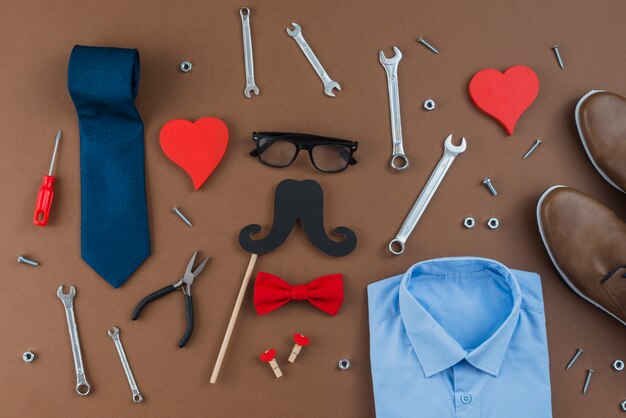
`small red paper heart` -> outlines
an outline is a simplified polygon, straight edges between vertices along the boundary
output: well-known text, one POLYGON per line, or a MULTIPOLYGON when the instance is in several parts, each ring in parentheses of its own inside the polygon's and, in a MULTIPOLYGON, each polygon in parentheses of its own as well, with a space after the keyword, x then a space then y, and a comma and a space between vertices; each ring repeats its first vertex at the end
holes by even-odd
POLYGON ((309 338, 308 338, 301 334, 294 334, 294 342, 298 345, 303 347, 309 344, 309 338))
POLYGON ((185 170, 192 180, 195 190, 198 190, 215 169, 221 161, 226 151, 228 143, 228 129, 225 123, 219 119, 211 117, 204 117, 192 122, 182 119, 171 120, 162 127, 159 134, 161 148, 169 159, 185 170))
POLYGON ((513 133, 518 119, 537 97, 539 89, 539 78, 531 68, 524 66, 515 66, 508 69, 503 73, 493 69, 485 69, 474 75, 469 84, 469 93, 472 100, 479 109, 499 121, 509 135, 513 133))
POLYGON ((270 349, 260 354, 259 357, 261 361, 268 362, 274 359, 276 354, 276 353, 275 349, 270 349))

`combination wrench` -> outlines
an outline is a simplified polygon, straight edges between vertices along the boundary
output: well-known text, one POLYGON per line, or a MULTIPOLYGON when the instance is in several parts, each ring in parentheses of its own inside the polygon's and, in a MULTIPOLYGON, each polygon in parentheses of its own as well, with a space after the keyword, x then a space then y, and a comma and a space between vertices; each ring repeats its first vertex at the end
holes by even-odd
POLYGON ((90 391, 90 386, 86 378, 82 358, 77 328, 73 306, 73 302, 76 292, 74 286, 70 286, 70 290, 68 294, 63 293, 63 284, 57 289, 57 296, 63 303, 65 310, 68 326, 71 345, 75 368, 77 382, 76 387, 76 391, 79 395, 84 396, 88 395, 90 391))
POLYGON ((391 253, 398 256, 404 252, 405 243, 420 219, 431 199, 455 158, 466 150, 466 142, 465 138, 461 138, 461 144, 457 146, 452 144, 452 134, 445 139, 444 146, 444 153, 431 175, 401 227, 395 238, 389 243, 388 248, 391 253))
POLYGON ((392 156, 390 162, 392 168, 399 171, 406 170, 409 166, 409 160, 404 152, 401 126, 400 107, 398 81, 398 64, 402 57, 402 53, 395 45, 393 48, 395 55, 391 58, 386 58, 383 51, 379 51, 379 60, 385 70, 387 77, 387 81, 389 100, 392 137, 392 156))
POLYGON ((113 326, 112 330, 107 330, 108 334, 113 340, 119 356, 120 360, 128 381, 132 394, 132 401, 135 403, 140 403, 144 400, 138 388, 131 369, 128 362, 124 349, 121 342, 119 334, 120 334, 119 328, 113 326))
POLYGON ((254 71, 253 56, 251 35, 250 26, 250 8, 245 7, 239 10, 242 22, 243 41, 245 70, 246 76, 246 85, 244 90, 244 94, 247 98, 251 98, 251 92, 255 92, 255 95, 259 95, 259 90, 255 83, 254 76, 254 71))
POLYGON ((331 97, 335 97, 334 88, 341 92, 341 88, 338 82, 332 80, 326 72, 314 53, 304 38, 301 33, 301 27, 295 23, 291 23, 294 28, 293 31, 288 28, 286 30, 289 36, 295 39, 300 48, 324 84, 324 90, 325 94, 331 97))

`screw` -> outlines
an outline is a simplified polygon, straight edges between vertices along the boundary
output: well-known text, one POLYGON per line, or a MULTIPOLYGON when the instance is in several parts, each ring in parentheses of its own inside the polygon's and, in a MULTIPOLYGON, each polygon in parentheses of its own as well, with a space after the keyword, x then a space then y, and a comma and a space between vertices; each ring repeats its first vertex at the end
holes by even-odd
POLYGON ((542 142, 540 139, 537 139, 530 149, 524 154, 523 159, 524 160, 528 158, 533 152, 542 142))
POLYGON ((497 196, 498 194, 496 190, 492 184, 490 178, 488 177, 483 180, 483 184, 485 184, 486 185, 493 196, 497 196))
POLYGON ((179 216, 187 225, 191 227, 192 225, 192 223, 182 214, 178 208, 179 207, 175 207, 172 209, 172 213, 173 212, 179 216))
POLYGON ((585 394, 586 394, 587 391, 589 386, 592 375, 595 372, 591 369, 589 369, 587 375, 583 389, 582 393, 585 394))
POLYGON ((434 53, 439 55, 439 51, 420 36, 417 40, 425 46, 434 53))
POLYGON ((566 370, 570 369, 572 366, 583 352, 584 352, 583 349, 578 348, 577 347, 576 352, 566 366, 566 370))
POLYGON ((559 65, 562 70, 564 69, 564 65, 558 48, 560 48, 559 47, 558 43, 556 46, 555 44, 552 48, 554 51, 559 65))
POLYGON ((39 263, 35 261, 29 259, 21 255, 20 255, 17 260, 18 263, 22 263, 30 265, 35 267, 39 265, 39 263))

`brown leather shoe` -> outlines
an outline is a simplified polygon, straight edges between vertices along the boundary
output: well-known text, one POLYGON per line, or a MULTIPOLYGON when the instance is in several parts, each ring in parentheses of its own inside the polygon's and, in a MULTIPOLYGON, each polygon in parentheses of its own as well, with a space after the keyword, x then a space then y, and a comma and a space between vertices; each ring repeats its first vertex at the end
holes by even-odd
POLYGON ((626 224, 616 217, 612 211, 593 199, 576 190, 562 186, 553 186, 544 192, 537 205, 537 219, 540 233, 548 253, 554 265, 568 286, 581 297, 607 313, 626 326, 626 258, 626 224))
POLYGON ((579 134, 584 147, 591 161, 596 169, 608 183, 624 193, 626 189, 626 166, 624 162, 626 158, 626 98, 613 93, 599 90, 592 90, 584 95, 579 101, 576 107, 575 116, 579 134))

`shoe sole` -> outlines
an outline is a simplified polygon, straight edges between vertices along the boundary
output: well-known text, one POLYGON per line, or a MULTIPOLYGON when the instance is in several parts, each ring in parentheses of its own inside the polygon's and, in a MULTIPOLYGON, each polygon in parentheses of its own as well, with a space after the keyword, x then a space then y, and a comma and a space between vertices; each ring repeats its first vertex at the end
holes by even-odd
POLYGON ((541 208, 544 200, 547 195, 554 190, 561 187, 566 188, 566 186, 560 185, 556 185, 549 188, 543 193, 538 202, 536 212, 537 221, 542 241, 553 264, 567 285, 580 297, 611 316, 625 326, 626 326, 626 322, 621 319, 597 302, 586 295, 576 287, 563 271, 556 261, 546 239, 541 219, 541 208))
POLYGON ((580 118, 579 116, 580 108, 583 102, 592 95, 601 92, 605 92, 605 90, 591 90, 582 97, 578 102, 576 106, 575 112, 575 116, 576 124, 580 139, 587 154, 597 172, 611 185, 618 190, 624 194, 626 192, 616 184, 599 166, 594 159, 590 151, 586 140, 583 134, 580 124, 580 118))

